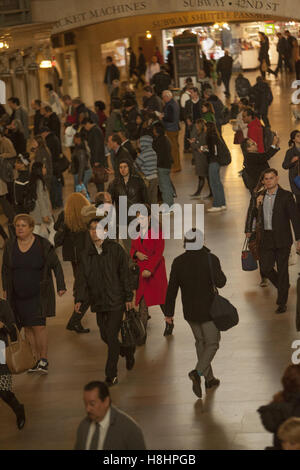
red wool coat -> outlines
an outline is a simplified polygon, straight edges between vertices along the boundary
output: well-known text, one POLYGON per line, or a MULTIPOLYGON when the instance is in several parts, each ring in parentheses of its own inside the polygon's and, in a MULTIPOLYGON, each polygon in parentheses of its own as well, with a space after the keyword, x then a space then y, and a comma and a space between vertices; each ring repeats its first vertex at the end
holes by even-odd
POLYGON ((163 255, 165 243, 160 230, 158 239, 151 238, 151 229, 148 230, 148 239, 143 239, 143 243, 140 236, 136 239, 132 241, 130 254, 132 259, 136 251, 138 251, 148 256, 148 260, 142 261, 135 259, 140 269, 139 285, 136 296, 136 305, 138 305, 143 295, 147 306, 161 305, 165 304, 166 294, 168 285, 165 262, 163 255), (141 273, 145 270, 149 270, 152 274, 150 278, 143 278, 141 273))

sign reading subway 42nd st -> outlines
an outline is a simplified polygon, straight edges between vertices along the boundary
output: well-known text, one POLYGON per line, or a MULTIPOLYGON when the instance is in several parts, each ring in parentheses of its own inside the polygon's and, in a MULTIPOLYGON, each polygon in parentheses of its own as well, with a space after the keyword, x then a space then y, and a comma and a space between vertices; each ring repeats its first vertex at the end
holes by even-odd
MULTIPOLYGON (((57 8, 58 16, 53 32, 58 32, 80 26, 102 22, 114 19, 153 14, 196 12, 239 12, 248 14, 269 15, 285 18, 300 19, 300 8, 295 8, 295 4, 300 0, 279 0, 275 1, 263 0, 164 0, 164 3, 160 0, 129 1, 111 0, 90 0, 83 3, 70 0, 51 0, 52 9, 57 8)), ((50 0, 43 0, 43 3, 50 2, 50 0)), ((36 1, 42 4, 42 0, 36 1)), ((43 22, 43 17, 39 19, 43 22)))

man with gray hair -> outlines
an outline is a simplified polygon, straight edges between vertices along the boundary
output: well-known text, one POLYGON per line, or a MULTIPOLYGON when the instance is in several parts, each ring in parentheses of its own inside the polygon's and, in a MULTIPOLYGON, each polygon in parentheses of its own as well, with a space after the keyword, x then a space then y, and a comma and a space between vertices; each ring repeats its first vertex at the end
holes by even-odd
POLYGON ((171 150, 173 161, 172 171, 177 172, 181 171, 179 147, 178 137, 180 128, 179 124, 180 118, 180 109, 178 103, 174 100, 172 92, 169 90, 164 90, 162 93, 162 99, 164 103, 163 113, 160 117, 164 126, 166 130, 166 134, 170 141, 171 145, 171 150))
POLYGON ((196 341, 195 343, 198 361, 195 369, 188 374, 193 383, 193 390, 196 396, 202 398, 201 381, 201 376, 204 376, 206 390, 219 385, 220 381, 214 377, 211 365, 211 363, 219 347, 220 337, 220 333, 211 318, 210 313, 215 293, 214 286, 221 288, 226 284, 226 277, 222 271, 219 259, 204 246, 204 233, 198 229, 193 228, 185 234, 184 245, 185 253, 175 258, 172 264, 165 305, 165 319, 167 323, 172 323, 174 315, 176 299, 179 287, 181 291, 184 319, 189 323, 196 341))

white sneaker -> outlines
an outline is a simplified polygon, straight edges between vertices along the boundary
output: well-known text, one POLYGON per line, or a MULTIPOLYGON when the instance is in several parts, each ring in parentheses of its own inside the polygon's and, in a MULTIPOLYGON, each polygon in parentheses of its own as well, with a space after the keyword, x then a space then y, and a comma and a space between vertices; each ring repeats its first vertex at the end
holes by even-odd
POLYGON ((227 206, 221 206, 221 208, 224 212, 225 211, 227 210, 227 206))
POLYGON ((207 212, 221 212, 222 210, 222 208, 220 207, 212 207, 208 209, 207 208, 207 212))

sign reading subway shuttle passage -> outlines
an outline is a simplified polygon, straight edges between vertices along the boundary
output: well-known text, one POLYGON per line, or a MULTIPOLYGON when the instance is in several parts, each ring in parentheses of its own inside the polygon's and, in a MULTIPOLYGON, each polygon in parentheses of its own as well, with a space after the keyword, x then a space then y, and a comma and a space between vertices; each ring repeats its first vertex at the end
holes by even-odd
POLYGON ((50 1, 53 8, 58 12, 59 16, 56 20, 53 33, 59 32, 74 28, 115 19, 152 14, 171 13, 197 11, 243 12, 250 14, 275 16, 287 18, 300 19, 300 7, 295 9, 295 5, 299 0, 203 0, 153 0, 135 1, 105 0, 87 0, 84 2, 77 0, 41 0, 37 0, 35 15, 35 20, 38 15, 37 5, 50 1))

